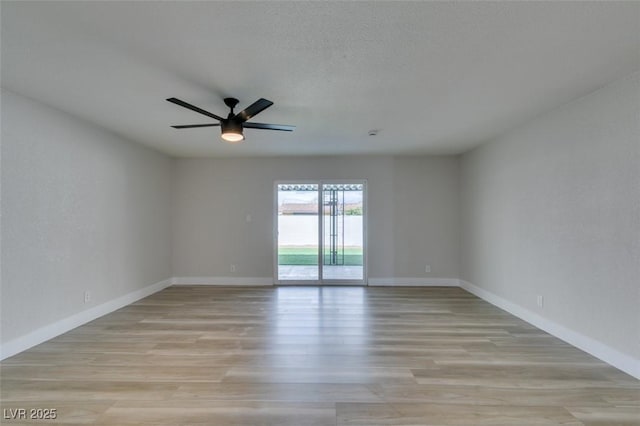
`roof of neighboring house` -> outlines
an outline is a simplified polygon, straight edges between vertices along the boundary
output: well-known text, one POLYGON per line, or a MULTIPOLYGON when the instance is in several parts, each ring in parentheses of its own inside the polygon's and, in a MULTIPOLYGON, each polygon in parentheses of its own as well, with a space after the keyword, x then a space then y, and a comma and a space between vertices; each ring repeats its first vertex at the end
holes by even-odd
MULTIPOLYGON (((305 215, 317 214, 318 210, 317 204, 313 203, 283 203, 279 208, 279 214, 286 215, 305 215)), ((362 208, 362 203, 348 203, 340 206, 339 212, 348 211, 352 209, 362 208)), ((324 205, 325 213, 329 213, 329 205, 324 205)))

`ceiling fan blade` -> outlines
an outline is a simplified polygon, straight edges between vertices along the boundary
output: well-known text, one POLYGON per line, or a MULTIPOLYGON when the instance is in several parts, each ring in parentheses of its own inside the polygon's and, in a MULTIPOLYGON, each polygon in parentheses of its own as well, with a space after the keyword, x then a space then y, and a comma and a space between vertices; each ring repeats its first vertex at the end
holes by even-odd
POLYGON ((220 126, 220 123, 212 123, 210 124, 202 124, 184 125, 180 125, 170 126, 176 129, 193 128, 207 127, 220 126))
POLYGON ((215 119, 221 121, 223 120, 223 118, 207 111, 195 106, 176 98, 167 98, 169 99, 165 99, 170 102, 183 107, 199 113, 215 119))
POLYGON ((262 123, 258 123, 246 122, 248 123, 243 123, 243 127, 246 128, 264 129, 268 130, 291 131, 293 131, 297 126, 290 125, 270 124, 262 123))
POLYGON ((273 102, 263 98, 261 98, 234 116, 234 120, 238 121, 243 123, 259 113, 265 109, 273 105, 273 102))

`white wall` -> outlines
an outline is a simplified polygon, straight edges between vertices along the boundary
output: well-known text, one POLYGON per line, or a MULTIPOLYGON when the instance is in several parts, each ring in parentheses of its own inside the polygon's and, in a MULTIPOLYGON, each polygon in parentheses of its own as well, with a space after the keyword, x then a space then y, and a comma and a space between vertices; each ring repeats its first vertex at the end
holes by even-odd
MULTIPOLYGON (((394 161, 392 193, 391 197, 394 210, 393 231, 395 259, 394 269, 396 277, 411 277, 430 276, 456 279, 460 277, 459 176, 459 157, 421 157, 396 157, 394 161), (425 273, 425 265, 431 265, 431 274, 425 273)), ((382 257, 389 254, 381 252, 382 257)))
POLYGON ((171 277, 170 205, 171 199, 172 159, 134 143, 127 142, 108 132, 64 113, 10 92, 2 90, 2 123, 1 174, 2 187, 1 230, 2 241, 1 328, 3 345, 37 330, 171 277), (92 302, 84 304, 85 290, 91 291, 92 302))
MULTIPOLYGON (((496 140, 464 155, 461 162, 462 214, 462 278, 485 291, 553 326, 580 341, 603 345, 602 352, 616 353, 631 362, 640 358, 640 75, 636 73, 556 110, 550 112, 496 140), (536 302, 537 295, 545 296, 542 309, 536 302)), ((640 364, 635 365, 636 374, 640 374, 640 364)))
POLYGON ((456 157, 409 157, 373 156, 369 157, 308 157, 220 159, 177 159, 174 185, 173 272, 176 277, 273 277, 274 182, 278 180, 331 179, 368 179, 368 218, 369 276, 382 278, 401 277, 421 278, 428 277, 458 278, 459 239, 458 222, 458 161, 456 157), (427 261, 432 267, 432 273, 424 273, 427 261), (230 272, 231 263, 237 265, 236 274, 230 272), (252 222, 245 221, 247 214, 251 214, 252 222))

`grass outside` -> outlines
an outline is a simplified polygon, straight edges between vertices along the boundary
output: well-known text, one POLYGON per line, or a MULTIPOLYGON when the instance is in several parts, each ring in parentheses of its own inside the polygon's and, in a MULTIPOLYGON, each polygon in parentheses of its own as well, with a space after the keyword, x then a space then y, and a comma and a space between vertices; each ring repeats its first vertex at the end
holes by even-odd
MULTIPOLYGON (((280 247, 278 250, 278 265, 318 265, 318 249, 311 247, 280 247)), ((344 249, 344 265, 353 266, 359 266, 363 265, 363 255, 362 248, 354 247, 348 247, 344 249)), ((342 253, 340 253, 338 258, 340 262, 343 258, 342 253)))

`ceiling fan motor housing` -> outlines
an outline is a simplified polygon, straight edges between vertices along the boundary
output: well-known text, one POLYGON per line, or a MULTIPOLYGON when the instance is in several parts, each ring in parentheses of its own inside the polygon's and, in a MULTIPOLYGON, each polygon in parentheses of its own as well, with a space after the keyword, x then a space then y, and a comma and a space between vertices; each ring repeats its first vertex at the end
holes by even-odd
POLYGON ((225 137, 225 135, 232 134, 240 135, 242 137, 238 141, 244 140, 243 132, 243 128, 242 123, 232 119, 226 119, 221 121, 221 132, 224 139, 228 141, 233 141, 225 137))
POLYGON ((242 133, 243 128, 242 123, 235 121, 237 120, 231 120, 227 119, 222 121, 221 120, 222 133, 232 132, 237 133, 242 133))

